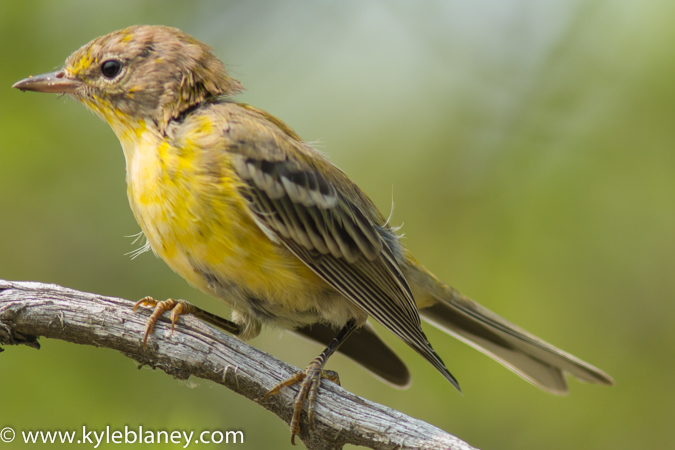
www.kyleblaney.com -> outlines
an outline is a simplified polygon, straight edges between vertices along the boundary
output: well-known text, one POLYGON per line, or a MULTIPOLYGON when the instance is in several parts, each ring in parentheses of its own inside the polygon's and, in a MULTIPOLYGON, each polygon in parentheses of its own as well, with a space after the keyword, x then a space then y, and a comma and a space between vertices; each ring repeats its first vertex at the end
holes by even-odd
MULTIPOLYGON (((64 431, 58 430, 49 431, 41 430, 21 431, 24 443, 63 443, 92 444, 94 448, 98 448, 100 444, 146 444, 165 443, 182 444, 183 448, 187 448, 191 444, 204 443, 202 444, 244 443, 244 435, 242 431, 205 430, 200 432, 175 430, 171 431, 162 430, 156 431, 144 429, 140 425, 136 430, 125 425, 124 430, 112 430, 109 425, 101 431, 89 430, 84 425, 80 434, 75 430, 64 431)), ((3 441, 10 442, 15 434, 11 428, 4 428, 3 433, 3 441), (13 437, 10 441, 4 439, 5 438, 13 437)))

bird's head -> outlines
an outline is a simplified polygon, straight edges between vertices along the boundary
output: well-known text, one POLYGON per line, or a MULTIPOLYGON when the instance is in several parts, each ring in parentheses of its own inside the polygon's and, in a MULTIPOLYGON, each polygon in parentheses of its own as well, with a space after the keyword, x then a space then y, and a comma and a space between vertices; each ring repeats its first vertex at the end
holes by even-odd
POLYGON ((69 94, 105 119, 115 128, 119 125, 127 125, 131 122, 152 120, 160 129, 164 128, 170 119, 212 97, 236 94, 242 90, 240 83, 228 75, 222 62, 213 55, 209 46, 175 28, 142 25, 134 26, 99 37, 85 45, 68 57, 62 69, 53 72, 27 78, 14 84, 14 88, 39 92, 69 94))

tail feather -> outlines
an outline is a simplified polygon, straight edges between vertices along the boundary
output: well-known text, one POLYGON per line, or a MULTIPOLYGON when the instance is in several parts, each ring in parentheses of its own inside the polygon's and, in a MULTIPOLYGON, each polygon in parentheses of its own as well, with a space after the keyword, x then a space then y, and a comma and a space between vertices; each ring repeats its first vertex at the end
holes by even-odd
POLYGON ((549 392, 563 395, 569 393, 565 375, 567 373, 584 382, 613 385, 613 380, 605 373, 585 362, 542 341, 478 305, 471 305, 478 308, 470 308, 461 303, 441 301, 436 304, 419 310, 422 318, 501 363, 528 381, 549 392))
MULTIPOLYGON (((544 390, 554 394, 565 395, 568 391, 566 375, 570 375, 583 382, 607 385, 614 385, 614 380, 601 370, 545 342, 471 300, 440 281, 411 259, 412 263, 404 268, 415 298, 421 318, 494 359, 525 379, 544 390)), ((410 384, 410 373, 398 356, 384 343, 370 324, 366 324, 354 333, 338 350, 384 381, 397 387, 404 388, 410 384)), ((320 323, 294 330, 295 333, 327 345, 335 335, 335 331, 329 326, 320 323)))
POLYGON ((614 385, 614 380, 601 370, 545 342, 490 311, 446 285, 418 266, 408 277, 414 280, 412 284, 420 316, 426 321, 491 357, 528 381, 548 392, 561 395, 569 393, 565 374, 569 374, 583 382, 607 385, 614 385))
MULTIPOLYGON (((346 356, 369 371, 378 378, 395 387, 405 389, 411 384, 411 377, 406 365, 380 337, 369 322, 356 331, 338 348, 338 352, 346 356)), ((329 344, 338 332, 331 327, 320 323, 293 330, 294 333, 325 345, 329 344)))

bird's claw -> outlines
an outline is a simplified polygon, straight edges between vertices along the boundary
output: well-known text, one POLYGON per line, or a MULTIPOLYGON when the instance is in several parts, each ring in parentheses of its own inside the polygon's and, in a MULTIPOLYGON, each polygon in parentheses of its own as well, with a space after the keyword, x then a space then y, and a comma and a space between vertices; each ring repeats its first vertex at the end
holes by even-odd
POLYGON ((179 316, 185 314, 194 314, 194 306, 187 301, 181 300, 168 299, 164 301, 158 301, 148 295, 140 300, 134 305, 133 309, 134 313, 139 306, 143 306, 154 307, 154 311, 147 320, 142 343, 143 347, 146 347, 148 336, 152 332, 157 321, 161 315, 166 311, 171 311, 171 333, 173 333, 175 324, 179 316))
POLYGON ((287 379, 277 384, 265 394, 264 400, 271 395, 277 394, 282 388, 300 383, 300 389, 293 402, 293 413, 290 426, 291 430, 291 444, 296 445, 294 440, 296 435, 300 434, 300 416, 306 399, 308 404, 307 409, 308 423, 311 430, 313 428, 315 413, 315 406, 319 388, 321 383, 321 379, 327 379, 339 385, 339 377, 336 372, 323 370, 323 362, 317 358, 308 365, 303 371, 296 373, 287 379))

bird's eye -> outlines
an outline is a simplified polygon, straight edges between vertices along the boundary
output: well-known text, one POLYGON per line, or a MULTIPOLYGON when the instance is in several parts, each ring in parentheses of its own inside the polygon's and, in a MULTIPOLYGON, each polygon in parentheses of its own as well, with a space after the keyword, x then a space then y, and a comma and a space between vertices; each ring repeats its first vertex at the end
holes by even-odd
POLYGON ((101 72, 106 78, 111 79, 118 75, 121 69, 121 65, 120 61, 114 60, 109 60, 102 63, 101 68, 101 72))

